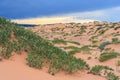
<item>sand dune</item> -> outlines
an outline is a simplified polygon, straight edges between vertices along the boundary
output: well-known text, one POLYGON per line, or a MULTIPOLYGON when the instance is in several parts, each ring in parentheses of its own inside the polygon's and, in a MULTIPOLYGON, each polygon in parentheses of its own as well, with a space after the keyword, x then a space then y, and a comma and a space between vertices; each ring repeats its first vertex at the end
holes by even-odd
POLYGON ((27 55, 27 53, 26 52, 22 52, 21 56, 20 54, 13 53, 13 54, 9 60, 5 60, 3 59, 0 63, 0 79, 3 80, 105 80, 105 78, 102 78, 102 77, 90 74, 87 74, 86 71, 78 72, 74 74, 67 74, 63 71, 62 71, 58 73, 54 76, 53 76, 46 72, 48 71, 44 68, 40 70, 32 68, 26 65, 26 61, 25 59, 27 55))

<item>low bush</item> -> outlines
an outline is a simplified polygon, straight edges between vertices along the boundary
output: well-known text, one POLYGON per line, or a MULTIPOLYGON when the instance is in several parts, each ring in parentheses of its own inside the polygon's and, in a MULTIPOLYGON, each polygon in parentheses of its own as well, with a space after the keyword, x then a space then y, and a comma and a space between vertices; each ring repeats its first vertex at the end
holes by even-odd
POLYGON ((80 48, 69 46, 73 49, 67 53, 72 54, 78 53, 82 51, 88 53, 90 52, 88 51, 92 50, 88 47, 90 46, 83 46, 80 48))
POLYGON ((117 38, 112 38, 112 44, 116 44, 120 43, 119 39, 117 38))
POLYGON ((108 71, 113 71, 113 69, 107 66, 97 65, 95 65, 95 67, 94 65, 90 71, 91 73, 97 75, 101 75, 101 72, 104 72, 105 75, 107 72, 108 71))
POLYGON ((112 52, 108 53, 102 53, 99 58, 99 61, 102 62, 110 59, 115 58, 120 55, 120 53, 115 52, 112 52))
POLYGON ((104 50, 104 47, 112 43, 109 42, 107 41, 102 43, 101 43, 99 47, 99 48, 101 51, 104 50))
POLYGON ((67 44, 67 40, 66 42, 65 40, 56 38, 56 40, 55 38, 52 42, 55 44, 61 44, 61 43, 66 45, 67 44))
POLYGON ((110 72, 106 74, 108 75, 106 76, 108 80, 120 80, 119 76, 116 76, 114 73, 110 72))
POLYGON ((114 73, 110 72, 114 70, 113 69, 107 66, 97 65, 95 65, 95 67, 94 65, 90 71, 90 73, 95 74, 93 75, 105 76, 107 80, 120 80, 119 76, 116 76, 114 73), (102 74, 103 73, 105 74, 102 74))

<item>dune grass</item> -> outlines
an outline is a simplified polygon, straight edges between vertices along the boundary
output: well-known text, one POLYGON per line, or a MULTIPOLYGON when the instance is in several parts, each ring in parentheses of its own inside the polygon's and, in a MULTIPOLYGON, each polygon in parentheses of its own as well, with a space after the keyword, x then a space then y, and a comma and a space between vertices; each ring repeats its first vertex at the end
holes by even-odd
POLYGON ((99 65, 95 65, 95 67, 94 65, 90 71, 90 73, 97 75, 101 75, 101 73, 103 70, 105 75, 107 72, 105 71, 113 71, 113 69, 107 66, 99 65))
POLYGON ((32 32, 28 30, 26 30, 22 27, 20 27, 16 24, 11 22, 8 20, 4 18, 0 18, 0 45, 4 50, 2 54, 2 57, 8 58, 10 57, 12 52, 22 53, 20 52, 25 51, 27 51, 28 52, 27 63, 30 66, 36 68, 42 68, 46 60, 47 60, 49 67, 48 71, 50 74, 54 74, 62 70, 67 71, 65 72, 70 73, 83 69, 89 69, 89 65, 83 60, 79 58, 80 59, 77 59, 74 57, 70 55, 66 52, 59 48, 54 46, 52 43, 47 40, 44 39, 32 32), (11 37, 11 34, 12 32, 15 38, 16 39, 12 39, 11 37))
POLYGON ((118 56, 120 56, 120 53, 115 52, 111 52, 109 53, 102 53, 99 58, 100 63, 101 62, 109 60, 117 57, 118 56))
POLYGON ((93 75, 106 76, 104 77, 108 80, 120 80, 119 76, 117 76, 111 71, 115 71, 113 69, 107 66, 99 65, 95 65, 95 67, 94 65, 90 71, 90 73, 95 74, 93 75), (103 74, 102 75, 102 73, 103 73, 103 74))
POLYGON ((73 44, 80 45, 80 43, 78 42, 72 41, 68 41, 63 39, 59 39, 57 38, 52 41, 54 44, 62 44, 67 45, 67 43, 72 43, 73 44))
POLYGON ((108 41, 105 42, 102 42, 98 48, 102 51, 104 50, 105 46, 109 45, 110 44, 112 43, 108 41))
POLYGON ((81 51, 88 52, 92 49, 89 48, 89 46, 83 46, 80 48, 73 46, 70 46, 66 47, 62 47, 65 49, 73 49, 67 53, 69 53, 69 54, 73 55, 73 54, 81 52, 81 51))

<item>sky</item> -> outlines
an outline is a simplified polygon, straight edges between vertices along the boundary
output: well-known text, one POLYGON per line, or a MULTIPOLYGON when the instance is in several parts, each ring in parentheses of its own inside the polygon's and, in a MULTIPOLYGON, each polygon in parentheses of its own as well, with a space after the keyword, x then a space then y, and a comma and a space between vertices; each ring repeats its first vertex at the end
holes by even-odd
POLYGON ((96 20, 101 21, 115 22, 119 22, 120 20, 120 14, 119 16, 120 8, 120 0, 0 0, 0 15, 1 17, 5 17, 19 23, 23 23, 40 24, 52 23, 67 22, 83 22, 92 21, 96 20))

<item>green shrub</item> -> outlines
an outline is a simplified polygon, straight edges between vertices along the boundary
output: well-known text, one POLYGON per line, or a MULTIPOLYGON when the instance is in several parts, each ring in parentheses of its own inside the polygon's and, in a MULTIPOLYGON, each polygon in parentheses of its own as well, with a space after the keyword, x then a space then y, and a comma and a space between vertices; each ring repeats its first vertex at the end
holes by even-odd
POLYGON ((113 69, 108 67, 109 66, 96 65, 95 66, 94 65, 90 71, 91 73, 97 75, 101 75, 101 72, 104 71, 104 75, 105 73, 106 75, 107 71, 113 71, 113 69))
POLYGON ((70 46, 66 48, 71 48, 72 50, 67 53, 72 54, 78 53, 82 51, 87 52, 88 53, 91 49, 87 46, 83 46, 80 48, 75 47, 71 46, 70 46))
POLYGON ((66 47, 62 47, 65 49, 80 49, 80 48, 73 46, 70 46, 66 47))
POLYGON ((110 72, 114 70, 113 69, 107 66, 97 65, 95 65, 95 67, 94 65, 90 71, 90 73, 97 75, 103 76, 102 75, 103 72, 105 74, 103 74, 107 79, 108 80, 120 80, 119 76, 116 76, 114 73, 110 72))
POLYGON ((102 53, 99 58, 99 61, 102 62, 110 59, 115 58, 119 55, 120 55, 119 53, 115 52, 111 52, 109 53, 102 53))
POLYGON ((120 60, 117 61, 117 66, 120 66, 120 60))
POLYGON ((112 38, 112 44, 116 44, 120 43, 120 40, 119 42, 118 38, 112 38))
POLYGON ((77 44, 75 45, 80 45, 80 43, 79 42, 71 41, 67 41, 70 43, 77 44))
POLYGON ((76 53, 82 52, 81 51, 81 49, 74 49, 68 52, 68 53, 72 55, 76 53))
POLYGON ((108 73, 107 74, 107 79, 110 80, 120 80, 119 76, 116 76, 114 73, 110 72, 108 73))
POLYGON ((98 40, 92 40, 92 42, 93 44, 98 42, 98 40))
POLYGON ((93 58, 91 57, 86 58, 89 60, 93 58))
POLYGON ((30 52, 29 52, 27 60, 28 61, 28 65, 31 67, 40 68, 42 68, 43 60, 43 56, 42 56, 38 54, 34 54, 36 53, 32 51, 30 52))
POLYGON ((104 42, 100 44, 99 48, 101 51, 104 50, 104 47, 110 44, 111 44, 111 43, 107 41, 108 42, 104 42))
POLYGON ((65 40, 56 38, 56 40, 55 38, 52 42, 55 44, 60 44, 61 43, 66 45, 67 44, 67 40, 66 42, 65 40))
POLYGON ((81 51, 89 51, 92 50, 88 47, 90 46, 83 46, 79 49, 81 49, 81 51))

